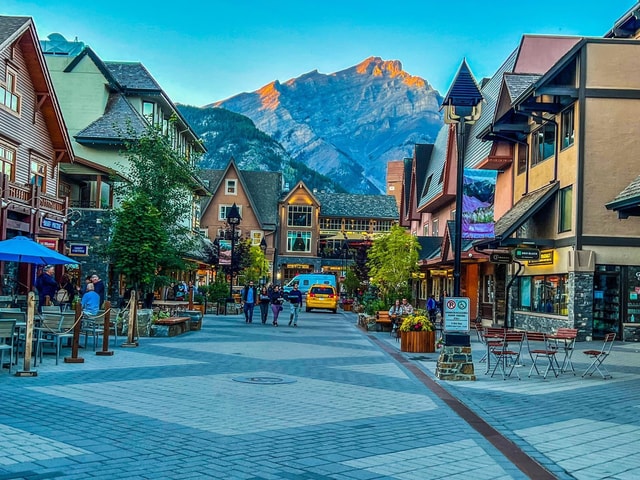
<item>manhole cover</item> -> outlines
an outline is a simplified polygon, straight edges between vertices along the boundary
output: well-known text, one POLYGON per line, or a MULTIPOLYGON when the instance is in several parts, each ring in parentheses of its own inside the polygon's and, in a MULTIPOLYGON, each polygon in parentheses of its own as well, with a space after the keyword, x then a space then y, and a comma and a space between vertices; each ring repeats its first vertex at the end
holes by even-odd
POLYGON ((234 381, 243 383, 262 384, 285 384, 294 383, 297 381, 293 379, 289 379, 278 377, 257 376, 253 377, 236 377, 231 379, 234 381))

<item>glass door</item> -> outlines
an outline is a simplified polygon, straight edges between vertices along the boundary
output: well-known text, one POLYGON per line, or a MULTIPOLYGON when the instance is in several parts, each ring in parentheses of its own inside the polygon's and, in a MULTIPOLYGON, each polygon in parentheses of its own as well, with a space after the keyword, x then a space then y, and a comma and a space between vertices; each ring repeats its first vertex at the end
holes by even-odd
POLYGON ((605 266, 599 265, 596 269, 594 281, 593 322, 593 338, 604 338, 605 333, 614 332, 618 333, 618 327, 620 323, 621 313, 621 270, 619 266, 605 266))

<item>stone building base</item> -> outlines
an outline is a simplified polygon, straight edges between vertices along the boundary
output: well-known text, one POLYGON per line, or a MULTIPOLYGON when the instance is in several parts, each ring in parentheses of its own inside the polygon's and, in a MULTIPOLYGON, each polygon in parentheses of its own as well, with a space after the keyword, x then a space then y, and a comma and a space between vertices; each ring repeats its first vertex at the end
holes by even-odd
POLYGON ((467 346, 443 346, 437 363, 436 372, 436 377, 442 380, 465 381, 475 381, 476 377, 474 371, 474 365, 472 359, 471 347, 467 346))

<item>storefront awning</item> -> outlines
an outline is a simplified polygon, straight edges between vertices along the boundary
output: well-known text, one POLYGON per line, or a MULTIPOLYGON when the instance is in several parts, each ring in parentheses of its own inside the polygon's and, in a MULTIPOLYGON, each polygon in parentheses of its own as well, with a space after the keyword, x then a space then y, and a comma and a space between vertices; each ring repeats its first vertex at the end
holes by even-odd
POLYGON ((555 182, 525 195, 507 212, 495 223, 495 237, 490 239, 485 239, 474 241, 473 246, 480 248, 497 248, 513 244, 524 244, 549 245, 552 241, 548 239, 527 239, 523 238, 511 239, 509 238, 534 215, 544 207, 554 196, 559 188, 559 182, 555 182))

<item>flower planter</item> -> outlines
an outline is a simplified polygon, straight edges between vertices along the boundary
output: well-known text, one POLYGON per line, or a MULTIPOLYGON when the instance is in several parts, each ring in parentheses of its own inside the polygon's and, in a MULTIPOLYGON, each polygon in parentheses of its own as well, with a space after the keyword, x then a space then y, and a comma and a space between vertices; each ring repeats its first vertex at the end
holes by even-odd
POLYGON ((430 353, 435 352, 435 332, 431 331, 411 331, 407 332, 401 331, 401 352, 420 353, 430 353))
POLYGON ((343 310, 346 311, 352 311, 352 304, 350 303, 346 303, 342 305, 343 310))

